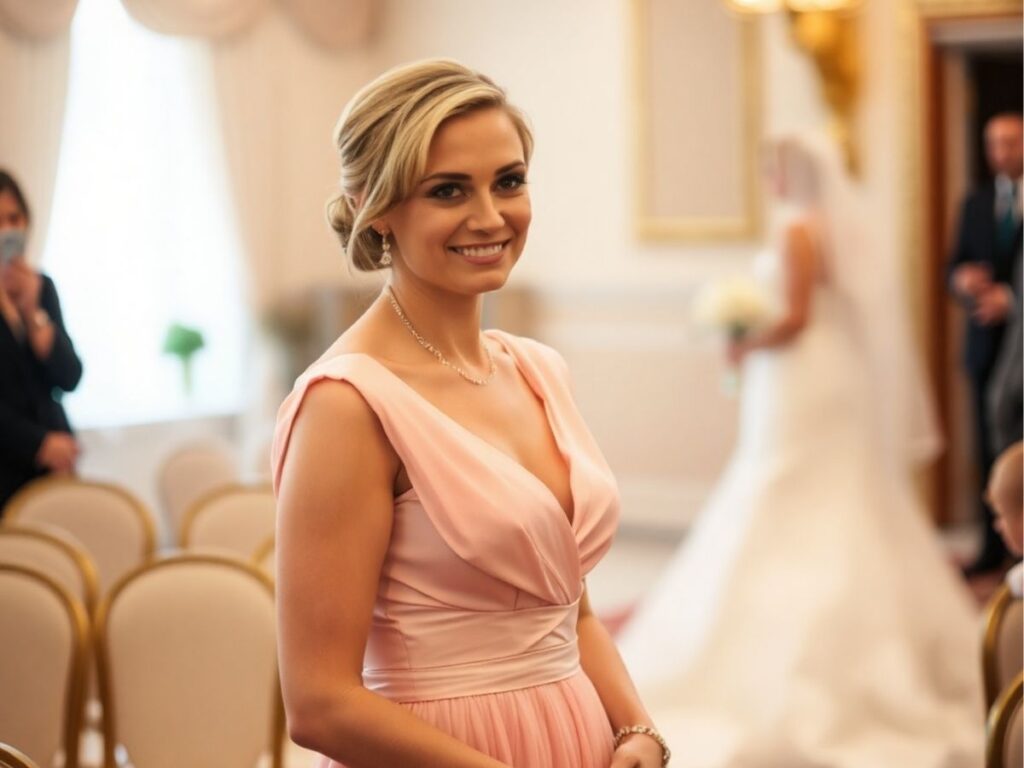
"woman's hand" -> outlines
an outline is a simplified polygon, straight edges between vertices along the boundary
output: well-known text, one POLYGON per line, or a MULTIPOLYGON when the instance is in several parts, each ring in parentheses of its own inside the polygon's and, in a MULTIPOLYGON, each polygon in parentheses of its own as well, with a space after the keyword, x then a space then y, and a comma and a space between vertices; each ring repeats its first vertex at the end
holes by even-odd
POLYGON ((651 738, 642 734, 633 734, 626 737, 615 751, 610 768, 661 768, 663 760, 663 754, 661 746, 651 738))
POLYGON ((0 267, 0 285, 16 308, 23 319, 30 320, 39 308, 39 304, 42 286, 42 276, 34 270, 22 259, 18 259, 0 267))
POLYGON ((739 367, 742 363, 746 355, 751 351, 751 347, 742 339, 730 339, 727 343, 726 354, 728 363, 732 367, 739 367))
POLYGON ((53 431, 46 434, 36 456, 36 463, 56 474, 73 474, 80 450, 78 443, 72 435, 66 432, 53 431))

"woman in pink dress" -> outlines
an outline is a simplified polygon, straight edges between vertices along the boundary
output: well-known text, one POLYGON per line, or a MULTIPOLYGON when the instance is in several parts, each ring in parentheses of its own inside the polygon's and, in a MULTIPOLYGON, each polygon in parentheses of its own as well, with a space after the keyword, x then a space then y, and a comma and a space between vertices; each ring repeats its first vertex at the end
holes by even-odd
POLYGON ((534 341, 480 328, 482 294, 502 288, 524 247, 532 213, 526 180, 533 138, 522 116, 490 80, 454 62, 436 59, 392 70, 364 88, 349 103, 335 132, 341 159, 340 195, 329 205, 329 218, 356 268, 392 270, 388 284, 370 308, 301 376, 280 411, 274 451, 274 478, 279 500, 278 575, 281 677, 291 736, 297 743, 323 755, 322 768, 442 766, 446 768, 653 768, 667 764, 667 750, 640 701, 609 636, 589 607, 584 578, 610 546, 618 515, 618 493, 610 471, 572 400, 565 363, 556 352, 534 341))

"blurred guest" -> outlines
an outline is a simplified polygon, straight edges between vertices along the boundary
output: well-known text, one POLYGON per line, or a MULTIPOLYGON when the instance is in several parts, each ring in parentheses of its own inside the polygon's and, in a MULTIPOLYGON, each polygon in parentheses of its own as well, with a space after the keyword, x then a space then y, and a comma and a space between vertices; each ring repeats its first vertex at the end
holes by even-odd
MULTIPOLYGON (((1018 441, 1001 453, 995 463, 990 477, 986 495, 995 513, 995 525, 1009 551, 1019 558, 1024 552, 1024 443, 1018 441)), ((1024 564, 1017 564, 1007 575, 1007 583, 1015 596, 1021 598, 1024 594, 1024 564)))
POLYGON ((7 172, 0 170, 0 515, 4 505, 17 490, 34 478, 47 474, 68 474, 74 471, 79 450, 60 401, 61 392, 73 391, 81 377, 82 366, 63 324, 57 292, 51 279, 33 269, 25 260, 25 246, 31 217, 29 207, 19 186, 7 172))
POLYGON ((754 265, 781 307, 776 320, 731 343, 730 356, 744 367, 737 445, 728 465, 679 550, 621 634, 620 650, 645 702, 669 739, 681 745, 687 768, 815 768, 847 766, 913 766, 917 768, 980 768, 983 734, 975 609, 915 496, 913 469, 937 451, 939 435, 913 408, 928 396, 912 344, 897 261, 874 231, 860 188, 847 174, 834 141, 821 134, 787 137, 771 146, 767 174, 779 219, 774 240, 754 265))
POLYGON ((989 424, 993 455, 998 455, 1008 447, 1024 437, 1024 360, 1024 330, 1022 326, 1024 311, 1022 304, 1022 251, 1019 240, 1013 275, 1012 292, 1010 300, 1012 308, 996 362, 987 391, 989 424))
MULTIPOLYGON (((1012 306, 1011 280, 1014 256, 1021 241, 1021 177, 1024 166, 1024 123, 1020 115, 1005 113, 991 117, 985 128, 985 144, 987 160, 994 179, 971 193, 963 202, 956 244, 949 267, 949 288, 967 312, 964 354, 964 364, 971 386, 974 412, 976 455, 980 477, 987 477, 993 462, 992 442, 986 410, 986 392, 1012 306)), ((984 531, 982 548, 977 558, 965 571, 970 575, 997 569, 1006 558, 1006 548, 992 526, 991 510, 982 503, 984 531)))

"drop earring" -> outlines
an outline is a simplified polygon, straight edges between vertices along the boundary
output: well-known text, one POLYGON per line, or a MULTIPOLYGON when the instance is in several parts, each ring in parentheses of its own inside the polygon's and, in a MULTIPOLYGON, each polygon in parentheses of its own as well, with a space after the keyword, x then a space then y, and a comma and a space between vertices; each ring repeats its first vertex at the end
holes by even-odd
POLYGON ((382 253, 379 262, 381 266, 386 267, 390 266, 392 263, 392 256, 390 251, 391 247, 388 235, 386 232, 381 235, 382 239, 382 253))

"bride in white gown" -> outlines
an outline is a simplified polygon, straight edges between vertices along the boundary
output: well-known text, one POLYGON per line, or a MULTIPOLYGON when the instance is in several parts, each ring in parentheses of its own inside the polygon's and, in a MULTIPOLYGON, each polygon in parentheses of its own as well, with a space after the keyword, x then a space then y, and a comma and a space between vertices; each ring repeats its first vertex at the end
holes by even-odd
POLYGON ((871 241, 854 189, 829 142, 819 137, 794 137, 773 143, 772 190, 789 209, 775 247, 757 260, 756 271, 779 292, 783 318, 745 344, 739 439, 730 462, 684 544, 620 637, 621 651, 651 713, 672 746, 678 768, 979 768, 983 761, 983 725, 978 622, 970 598, 949 563, 915 494, 912 466, 934 452, 938 443, 925 418, 926 390, 913 362, 896 260, 871 241))

